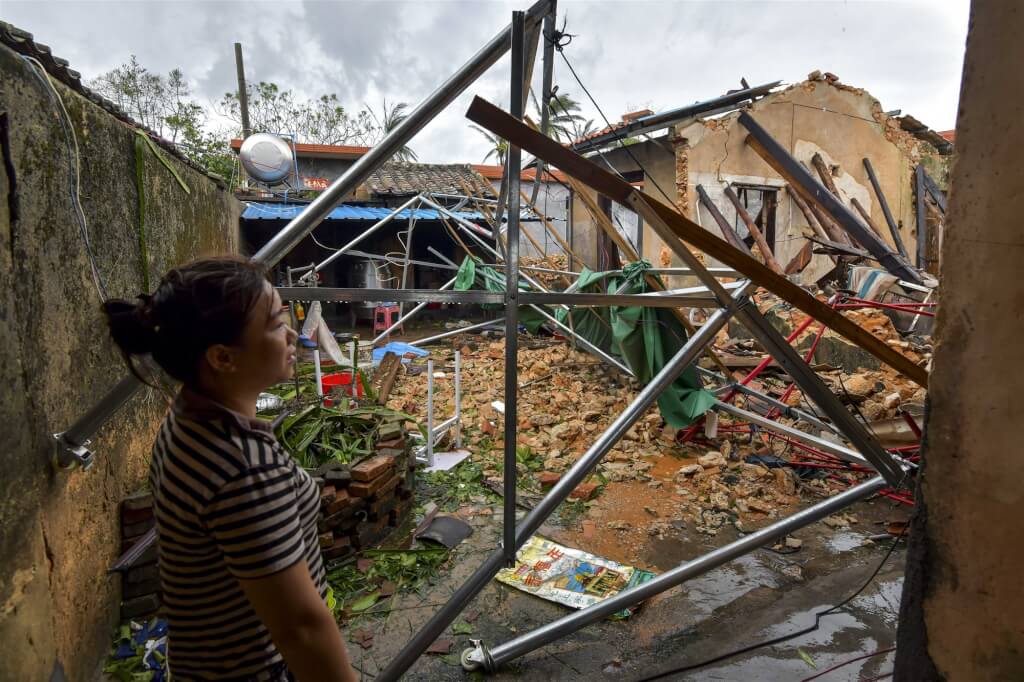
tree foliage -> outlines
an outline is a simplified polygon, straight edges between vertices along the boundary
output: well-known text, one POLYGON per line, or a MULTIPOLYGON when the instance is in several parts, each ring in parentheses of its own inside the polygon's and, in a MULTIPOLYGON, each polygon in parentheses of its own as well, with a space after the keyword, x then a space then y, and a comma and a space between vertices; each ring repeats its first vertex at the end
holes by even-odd
MULTIPOLYGON (((227 92, 216 106, 206 107, 195 100, 188 81, 181 69, 174 68, 165 75, 149 71, 132 55, 128 62, 88 82, 89 87, 114 102, 134 119, 177 145, 182 154, 207 170, 225 178, 233 178, 237 159, 229 147, 230 139, 241 135, 241 114, 237 92, 227 92)), ((261 82, 247 85, 249 116, 253 132, 264 132, 295 136, 298 142, 329 145, 350 145, 371 146, 407 118, 407 104, 403 102, 390 105, 385 101, 379 118, 369 107, 363 107, 353 114, 343 106, 336 94, 328 93, 312 99, 304 99, 272 82, 261 82)), ((406 145, 396 154, 395 159, 406 161, 416 160, 416 153, 406 145)))

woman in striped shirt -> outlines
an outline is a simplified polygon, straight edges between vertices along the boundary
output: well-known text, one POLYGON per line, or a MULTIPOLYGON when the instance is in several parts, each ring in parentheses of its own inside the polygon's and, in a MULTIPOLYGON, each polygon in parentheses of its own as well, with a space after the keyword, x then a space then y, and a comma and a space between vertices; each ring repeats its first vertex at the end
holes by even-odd
POLYGON ((135 372, 132 356, 147 355, 183 385, 160 429, 153 450, 149 477, 155 505, 162 596, 169 627, 168 663, 174 680, 223 680, 251 682, 356 680, 340 632, 324 600, 327 587, 317 537, 318 490, 314 482, 280 447, 266 423, 255 418, 258 393, 293 375, 296 337, 280 299, 259 266, 234 258, 211 258, 197 261, 167 273, 152 295, 139 296, 139 303, 113 299, 103 304, 111 334, 135 372))

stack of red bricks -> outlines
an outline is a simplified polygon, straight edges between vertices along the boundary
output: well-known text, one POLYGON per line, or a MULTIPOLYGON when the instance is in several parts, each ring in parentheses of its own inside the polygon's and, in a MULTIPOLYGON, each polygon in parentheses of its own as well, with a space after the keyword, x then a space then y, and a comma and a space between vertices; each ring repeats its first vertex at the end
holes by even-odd
MULTIPOLYGON (((156 613, 161 604, 159 593, 159 576, 157 562, 156 544, 154 541, 148 548, 132 565, 122 572, 122 593, 121 614, 122 620, 145 618, 156 613)), ((122 554, 135 545, 155 524, 152 495, 147 491, 140 491, 126 498, 121 505, 122 554)))
POLYGON ((387 440, 378 441, 375 455, 352 466, 330 463, 319 468, 315 474, 321 487, 321 518, 319 522, 320 544, 326 560, 331 561, 345 558, 360 550, 377 545, 408 518, 413 506, 413 469, 416 463, 411 455, 411 444, 403 427, 399 424, 386 424, 381 433, 387 440))

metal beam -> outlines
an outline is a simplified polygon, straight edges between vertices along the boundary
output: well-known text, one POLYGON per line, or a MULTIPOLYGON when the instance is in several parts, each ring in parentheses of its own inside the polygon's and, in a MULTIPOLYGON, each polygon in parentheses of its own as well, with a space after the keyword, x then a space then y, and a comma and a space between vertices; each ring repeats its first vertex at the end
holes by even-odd
MULTIPOLYGON (((270 267, 276 264, 322 221, 345 196, 356 189, 374 171, 390 158, 495 63, 510 47, 511 26, 507 26, 413 110, 405 120, 388 134, 332 184, 298 216, 292 220, 252 258, 270 267)), ((91 454, 85 446, 90 436, 107 422, 143 385, 131 374, 123 379, 90 411, 66 430, 55 435, 56 458, 66 466, 91 463, 91 454)), ((538 0, 526 12, 527 26, 537 25, 549 12, 551 0, 538 0)))
MULTIPOLYGON (((762 264, 739 251, 672 208, 648 196, 648 201, 653 210, 665 221, 675 238, 680 239, 739 272, 815 319, 825 323, 834 331, 922 386, 927 386, 928 372, 914 363, 853 322, 785 278, 778 275, 762 264)), ((473 101, 467 113, 468 119, 505 139, 512 141, 617 202, 624 204, 634 192, 635 188, 588 160, 511 118, 503 111, 478 96, 473 101)))
POLYGON ((784 536, 829 516, 860 501, 868 499, 886 487, 886 481, 880 477, 875 477, 852 488, 710 552, 659 575, 647 582, 570 614, 492 649, 488 649, 481 644, 463 654, 463 664, 468 670, 485 669, 492 673, 503 664, 628 607, 634 606, 656 595, 767 545, 784 536))
POLYGON ((900 255, 904 258, 908 258, 907 251, 900 234, 898 226, 892 214, 886 198, 877 178, 869 158, 864 158, 862 161, 875 194, 877 198, 894 242, 900 255))
MULTIPOLYGON (((733 304, 714 313, 701 328, 672 358, 658 374, 639 392, 634 400, 609 426, 516 527, 515 544, 516 550, 538 530, 541 525, 578 485, 583 482, 598 463, 655 402, 686 368, 693 364, 706 346, 725 325, 735 310, 746 305, 746 298, 754 287, 749 284, 736 292, 733 304)), ((397 680, 450 624, 506 563, 504 548, 498 548, 491 553, 483 563, 451 597, 447 603, 420 629, 409 643, 393 659, 377 679, 389 681, 397 680)))
POLYGON ((737 120, 751 133, 747 140, 757 153, 808 201, 819 206, 890 272, 900 278, 920 283, 921 279, 911 266, 903 258, 889 250, 851 211, 784 148, 747 112, 742 112, 737 120))
POLYGON ((781 83, 780 81, 773 82, 737 91, 709 100, 641 118, 605 134, 588 139, 572 146, 573 151, 581 153, 595 149, 615 141, 669 127, 699 114, 708 114, 729 110, 744 102, 766 94, 781 83))

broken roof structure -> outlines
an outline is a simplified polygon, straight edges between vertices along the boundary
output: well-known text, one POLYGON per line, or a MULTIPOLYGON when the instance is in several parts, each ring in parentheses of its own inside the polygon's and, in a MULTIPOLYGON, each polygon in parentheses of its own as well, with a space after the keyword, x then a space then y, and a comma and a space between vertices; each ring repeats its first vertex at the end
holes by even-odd
MULTIPOLYGON (((670 142, 685 152, 628 145, 642 188, 523 124, 523 110, 540 34, 555 36, 555 2, 540 0, 527 11, 513 13, 512 21, 390 132, 257 250, 254 260, 273 267, 308 236, 340 202, 380 172, 379 188, 401 193, 415 181, 402 171, 396 176, 383 169, 391 157, 498 59, 511 50, 510 113, 475 97, 466 117, 510 143, 507 175, 498 194, 497 216, 487 216, 490 229, 457 219, 451 229, 467 253, 468 264, 451 283, 432 289, 357 289, 311 286, 279 287, 282 300, 484 303, 504 307, 504 524, 502 541, 377 677, 396 681, 503 567, 513 563, 517 551, 654 404, 689 401, 688 420, 719 413, 800 442, 828 458, 830 465, 854 467, 866 476, 850 488, 611 597, 497 645, 477 641, 461 658, 466 669, 492 672, 506 662, 725 563, 857 502, 890 491, 904 492, 917 463, 905 450, 883 447, 868 426, 851 413, 792 343, 796 337, 784 338, 759 307, 754 293, 770 294, 792 306, 792 314, 817 322, 924 388, 928 382, 927 370, 897 346, 883 341, 842 313, 845 297, 822 299, 790 280, 770 259, 771 244, 757 240, 757 218, 742 220, 757 244, 756 249, 720 225, 722 237, 701 225, 702 215, 693 211, 690 166, 702 152, 711 155, 738 190, 790 192, 808 204, 823 230, 827 223, 835 240, 846 234, 853 238, 842 249, 860 252, 913 281, 923 275, 850 210, 844 200, 865 195, 851 189, 845 198, 838 189, 850 186, 836 170, 855 172, 842 151, 824 141, 786 134, 794 128, 773 123, 777 110, 788 120, 822 108, 800 102, 805 93, 834 96, 836 111, 853 106, 856 115, 842 114, 883 139, 893 132, 862 95, 824 79, 790 87, 786 96, 765 96, 775 84, 750 88, 662 117, 643 115, 604 135, 646 135, 670 124, 677 130, 670 142), (632 400, 524 517, 517 518, 518 352, 520 309, 535 311, 549 328, 567 336, 641 387, 632 400), (667 287, 643 258, 651 247, 630 243, 595 206, 587 206, 596 227, 629 262, 628 267, 593 278, 629 278, 627 290, 601 288, 584 272, 556 273, 577 279, 558 292, 539 282, 520 266, 522 150, 557 168, 582 188, 637 214, 679 269, 702 285, 689 291, 667 287), (791 379, 790 386, 814 405, 814 414, 797 409, 736 379, 726 370, 706 385, 694 379, 696 362, 703 356, 720 363, 712 344, 731 319, 740 322, 791 379), (572 323, 580 308, 613 309, 635 324, 639 344, 617 343, 610 353, 572 323), (745 102, 749 109, 727 120, 689 121, 692 116, 720 113, 745 102), (735 404, 741 392, 769 406, 766 414, 735 404), (819 181, 799 161, 819 156, 825 169, 819 181), (776 407, 804 424, 806 432, 770 416, 776 407), (698 329, 688 314, 693 307, 705 310, 698 329), (744 168, 729 163, 753 163, 756 172, 741 178, 744 168), (500 270, 483 264, 478 252, 501 264, 500 270), (730 268, 726 273, 709 267, 711 259, 730 268), (507 203, 507 231, 500 214, 507 203), (659 330, 671 329, 671 341, 659 330)), ((64 463, 82 462, 86 439, 141 386, 129 376, 80 420, 55 437, 64 463)), ((553 64, 554 39, 544 41, 542 112, 547 110, 553 64)), ((910 166, 894 148, 895 182, 902 182, 910 166)), ((591 151, 613 138, 582 141, 591 151)), ((333 259, 351 249, 352 243, 331 249, 333 259)), ((920 170, 915 170, 919 189, 926 183, 920 170)), ((906 154, 921 167, 912 145, 906 154)), ((880 165, 878 175, 884 184, 888 170, 880 165)), ((571 256, 573 244, 558 242, 571 256)), ((437 437, 433 425, 423 438, 437 437)))

